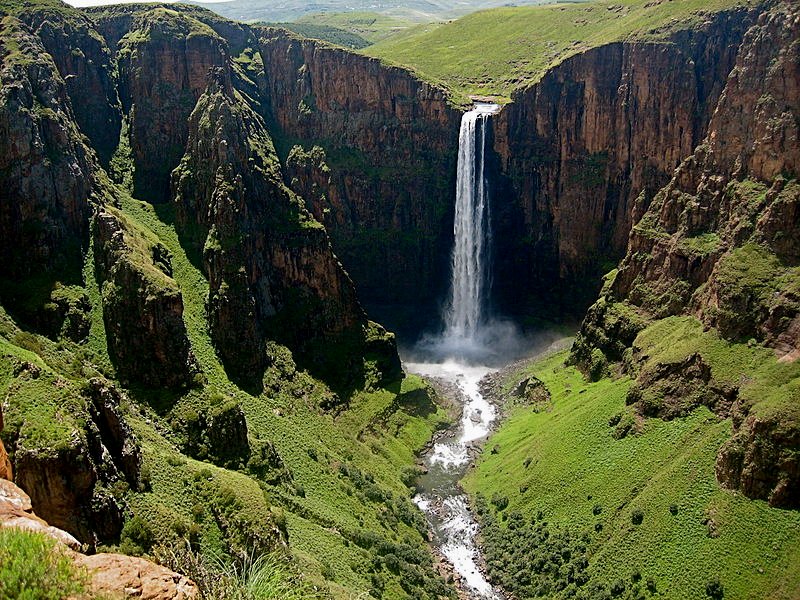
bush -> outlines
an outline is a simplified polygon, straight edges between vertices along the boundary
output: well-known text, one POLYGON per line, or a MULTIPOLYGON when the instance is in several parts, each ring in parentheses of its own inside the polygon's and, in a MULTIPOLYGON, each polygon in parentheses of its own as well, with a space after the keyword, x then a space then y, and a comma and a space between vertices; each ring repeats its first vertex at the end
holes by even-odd
POLYGON ((632 512, 631 516, 631 520, 634 525, 640 525, 643 521, 644 517, 644 513, 641 509, 637 509, 632 512))
POLYGON ((491 503, 495 506, 498 511, 502 511, 509 505, 509 500, 507 496, 498 493, 494 493, 491 499, 491 503))
POLYGON ((0 529, 0 600, 56 600, 81 594, 85 591, 85 575, 76 569, 66 553, 51 539, 40 534, 7 527, 0 529))
POLYGON ((133 555, 140 555, 149 551, 154 543, 154 535, 148 523, 142 517, 135 516, 125 523, 121 535, 120 549, 123 553, 133 555))
POLYGON ((706 595, 711 598, 715 600, 721 600, 724 596, 724 590, 722 585, 719 579, 715 577, 711 580, 707 582, 705 587, 706 595))

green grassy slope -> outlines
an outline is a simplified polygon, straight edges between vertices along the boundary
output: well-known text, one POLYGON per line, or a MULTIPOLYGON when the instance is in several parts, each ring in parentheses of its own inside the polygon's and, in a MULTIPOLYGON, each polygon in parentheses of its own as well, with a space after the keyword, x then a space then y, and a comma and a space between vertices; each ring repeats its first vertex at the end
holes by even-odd
POLYGON ((362 52, 398 64, 410 67, 424 77, 445 84, 458 94, 494 95, 507 98, 515 90, 538 80, 547 69, 561 62, 566 58, 590 48, 617 41, 636 39, 662 39, 671 31, 686 28, 705 19, 709 13, 737 6, 755 5, 755 0, 674 0, 667 2, 653 2, 649 0, 619 0, 614 2, 598 1, 576 4, 559 4, 530 7, 507 7, 477 12, 448 23, 422 25, 365 48, 362 52))
MULTIPOLYGON (((337 598, 372 589, 371 573, 374 554, 353 541, 359 532, 368 531, 389 543, 406 543, 418 552, 426 552, 419 529, 421 515, 410 506, 409 491, 401 479, 404 469, 413 464, 414 458, 436 429, 448 422, 444 411, 431 403, 425 383, 412 375, 388 389, 362 392, 351 399, 350 407, 338 416, 323 413, 318 406, 331 391, 304 372, 297 372, 289 351, 276 345, 270 351, 278 357, 266 374, 267 390, 260 396, 251 396, 230 383, 215 355, 204 316, 207 282, 182 248, 172 222, 171 207, 159 207, 158 212, 150 205, 133 199, 123 199, 123 209, 130 218, 155 233, 172 252, 175 277, 184 293, 185 319, 193 349, 208 378, 207 394, 189 394, 177 400, 172 415, 203 408, 211 394, 222 394, 239 402, 245 412, 249 437, 272 442, 293 477, 293 484, 267 487, 267 504, 277 505, 286 517, 290 546, 314 582, 329 586, 337 598), (373 482, 356 481, 342 472, 341 464, 369 475, 373 482), (396 517, 407 514, 410 525, 396 517)), ((140 499, 144 510, 161 511, 182 494, 187 508, 196 498, 192 489, 174 485, 180 478, 166 457, 171 453, 167 444, 151 436, 152 469, 155 473, 152 498, 140 499)), ((211 469, 234 486, 257 496, 259 487, 253 479, 221 469, 211 469)), ((188 460, 178 469, 195 473, 209 465, 188 460)), ((394 580, 395 594, 388 592, 386 598, 405 597, 394 580)))
MULTIPOLYGON (((526 520, 540 513, 551 529, 587 535, 588 582, 579 588, 551 589, 542 597, 568 597, 567 590, 577 591, 577 597, 610 597, 612 585, 623 583, 618 597, 707 598, 706 585, 716 577, 722 583, 725 599, 793 599, 800 593, 800 513, 770 508, 765 502, 750 500, 737 493, 721 489, 715 480, 714 465, 718 449, 730 437, 731 421, 719 419, 703 406, 684 418, 668 421, 636 418, 625 408, 625 396, 632 382, 627 377, 588 383, 576 369, 564 366, 565 353, 535 363, 508 378, 506 390, 524 376, 534 374, 546 384, 555 402, 550 412, 535 413, 531 408, 516 408, 489 441, 476 469, 469 474, 464 485, 470 493, 509 502, 504 511, 491 510, 487 537, 515 539, 503 522, 518 511, 526 520), (616 439, 620 416, 622 423, 635 418, 632 434, 616 439), (642 511, 642 524, 633 524, 634 512, 642 511), (656 592, 647 591, 647 581, 652 579, 656 592), (635 571, 642 577, 637 583, 631 579, 635 571)), ((779 365, 769 351, 725 343, 690 319, 670 319, 642 333, 636 343, 660 359, 685 349, 698 350, 715 368, 715 374, 722 377, 743 371, 749 373, 756 389, 765 384, 776 386, 797 379, 797 365, 779 365)), ((489 551, 489 563, 496 559, 497 575, 515 577, 525 558, 494 555, 489 551)))
POLYGON ((331 13, 317 13, 302 16, 295 21, 296 25, 305 24, 333 27, 357 35, 370 43, 374 43, 405 31, 414 25, 412 22, 378 13, 365 11, 355 11, 351 12, 331 13))
MULTIPOLYGON (((434 573, 424 518, 410 500, 409 474, 414 472, 415 457, 435 432, 450 421, 444 409, 435 404, 433 391, 419 378, 411 375, 384 388, 370 387, 352 396, 347 407, 333 414, 320 408, 332 393, 324 384, 297 368, 288 349, 272 344, 269 354, 275 358, 265 375, 265 393, 254 397, 231 383, 215 354, 205 318, 206 279, 181 244, 173 223, 174 207, 161 205, 157 208, 119 192, 120 211, 135 233, 163 243, 171 252, 174 279, 183 291, 185 326, 205 378, 184 392, 131 389, 123 410, 143 450, 143 486, 139 491, 120 485, 110 493, 125 500, 133 513, 117 547, 125 552, 164 554, 166 548, 192 543, 208 556, 269 546, 277 528, 288 532, 289 551, 306 580, 336 598, 364 597, 370 591, 385 598, 438 597, 449 593, 434 573), (222 461, 192 457, 186 449, 187 425, 197 421, 198 414, 217 414, 238 404, 245 416, 251 456, 222 461)), ((0 393, 5 399, 6 441, 12 449, 18 440, 30 447, 58 449, 83 428, 88 416, 82 391, 89 376, 115 376, 106 349, 100 298, 90 251, 84 271, 84 290, 92 305, 90 338, 81 345, 64 338, 54 341, 26 329, 0 308, 0 393), (30 363, 40 370, 36 377, 16 375, 17 364, 30 363)))

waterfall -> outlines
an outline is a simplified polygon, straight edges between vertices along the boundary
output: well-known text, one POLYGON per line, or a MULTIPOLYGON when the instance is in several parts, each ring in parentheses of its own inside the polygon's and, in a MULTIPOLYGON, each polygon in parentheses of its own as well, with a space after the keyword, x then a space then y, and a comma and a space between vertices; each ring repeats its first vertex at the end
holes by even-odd
POLYGON ((489 116, 500 108, 493 104, 477 104, 474 108, 463 115, 460 128, 458 158, 454 229, 455 242, 452 254, 450 299, 444 315, 445 330, 444 337, 454 342, 474 344, 485 318, 484 314, 489 276, 487 271, 490 235, 488 198, 484 167, 486 132, 489 116))

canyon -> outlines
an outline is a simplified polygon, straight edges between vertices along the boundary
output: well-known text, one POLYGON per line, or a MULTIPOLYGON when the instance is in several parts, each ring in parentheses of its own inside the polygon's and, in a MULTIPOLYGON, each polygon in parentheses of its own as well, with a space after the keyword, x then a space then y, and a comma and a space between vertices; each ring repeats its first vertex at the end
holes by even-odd
MULTIPOLYGON (((480 209, 465 221, 454 200, 464 186, 459 130, 466 107, 458 94, 426 74, 271 27, 238 23, 192 5, 144 4, 75 9, 55 0, 0 5, 0 372, 5 398, 0 405, 0 472, 25 490, 36 513, 92 551, 114 544, 146 554, 158 542, 210 543, 227 555, 287 549, 337 598, 358 589, 383 597, 452 597, 454 591, 428 551, 428 528, 409 500, 416 453, 453 418, 429 386, 402 366, 396 336, 410 347, 422 333, 447 330, 472 340, 491 317, 506 316, 529 335, 548 325, 581 324, 567 361, 592 381, 630 378, 625 404, 635 422, 678 420, 700 406, 733 426, 715 458, 718 485, 787 510, 800 507, 800 448, 796 361, 800 353, 798 162, 800 158, 800 14, 792 2, 731 2, 683 25, 679 18, 629 40, 594 44, 559 60, 474 125, 482 145, 469 156, 480 163, 480 209), (454 229, 459 240, 481 240, 478 263, 461 262, 467 281, 451 282, 454 229), (138 516, 169 532, 162 540, 131 527, 138 516), (729 364, 752 350, 755 368, 743 375, 729 364), (651 337, 654 330, 682 342, 667 350, 651 337), (479 310, 456 315, 454 305, 479 310)), ((482 405, 482 436, 489 432, 489 405, 482 405)))

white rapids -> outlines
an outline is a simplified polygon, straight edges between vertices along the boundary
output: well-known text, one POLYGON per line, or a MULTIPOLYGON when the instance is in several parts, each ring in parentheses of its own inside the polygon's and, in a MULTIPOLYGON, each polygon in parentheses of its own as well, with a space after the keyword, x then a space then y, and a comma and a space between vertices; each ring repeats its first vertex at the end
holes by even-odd
POLYGON ((428 377, 440 379, 456 384, 464 400, 462 418, 453 437, 436 443, 426 460, 429 471, 421 480, 421 490, 414 498, 415 502, 428 516, 440 550, 460 576, 474 599, 498 600, 502 597, 485 578, 478 564, 479 556, 475 541, 478 527, 468 507, 467 497, 458 486, 458 482, 466 471, 471 458, 470 450, 474 443, 481 440, 487 436, 497 415, 495 407, 483 398, 478 387, 479 380, 495 369, 483 366, 469 366, 450 359, 442 363, 405 363, 409 371, 428 377))

